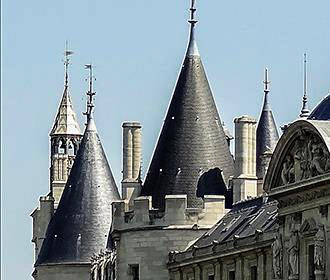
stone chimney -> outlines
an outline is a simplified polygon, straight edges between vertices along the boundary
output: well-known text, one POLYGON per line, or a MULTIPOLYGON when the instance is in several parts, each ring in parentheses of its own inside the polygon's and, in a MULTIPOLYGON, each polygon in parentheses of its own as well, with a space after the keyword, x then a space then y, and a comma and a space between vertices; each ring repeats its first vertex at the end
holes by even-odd
POLYGON ((141 191, 141 149, 142 151, 141 142, 141 131, 142 125, 138 122, 124 122, 122 126, 123 128, 123 168, 122 175, 123 173, 122 184, 122 199, 129 201, 129 207, 133 206, 135 198, 139 196, 141 191))
POLYGON ((247 116, 242 116, 234 120, 235 126, 235 174, 233 180, 233 202, 235 203, 241 200, 247 199, 249 197, 253 197, 257 196, 257 188, 256 165, 256 121, 254 118, 247 116))

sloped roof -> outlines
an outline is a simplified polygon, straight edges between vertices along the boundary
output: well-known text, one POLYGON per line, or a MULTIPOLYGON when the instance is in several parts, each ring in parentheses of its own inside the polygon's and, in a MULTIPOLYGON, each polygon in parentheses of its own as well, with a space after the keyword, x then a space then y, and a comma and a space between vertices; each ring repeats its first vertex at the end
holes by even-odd
POLYGON ((264 100, 263 106, 258 123, 257 127, 256 136, 256 170, 257 174, 256 174, 258 178, 263 178, 265 174, 262 163, 262 155, 266 153, 272 153, 274 150, 279 138, 279 136, 275 121, 273 115, 269 102, 268 97, 269 91, 265 91, 264 100))
MULTIPOLYGON (((228 179, 234 172, 233 160, 226 140, 226 136, 215 104, 194 36, 194 25, 192 25, 188 47, 180 73, 156 147, 142 190, 142 195, 151 195, 153 199, 153 206, 157 208, 164 208, 164 201, 165 195, 176 194, 187 194, 188 202, 188 207, 202 207, 201 199, 196 196, 197 184, 201 175, 213 168, 218 168, 222 171, 226 184, 228 179)), ((217 194, 220 190, 211 191, 217 194)))
POLYGON ((90 261, 90 257, 102 249, 106 248, 111 222, 111 203, 120 198, 114 179, 105 154, 95 126, 94 120, 90 118, 79 149, 62 196, 58 207, 48 227, 45 240, 39 255, 36 265, 63 262, 78 263, 90 261))
POLYGON ((313 120, 330 120, 330 94, 328 94, 313 110, 310 114, 308 118, 308 119, 313 120))
POLYGON ((257 231, 264 232, 272 230, 276 224, 277 210, 277 202, 267 197, 259 197, 244 201, 234 204, 233 208, 215 225, 195 242, 190 248, 194 246, 201 247, 212 245, 215 240, 220 243, 239 238, 242 238, 254 235, 257 231))
POLYGON ((75 111, 74 111, 67 84, 65 86, 63 94, 58 110, 54 123, 53 127, 50 133, 50 136, 59 135, 82 135, 79 124, 78 123, 75 111))

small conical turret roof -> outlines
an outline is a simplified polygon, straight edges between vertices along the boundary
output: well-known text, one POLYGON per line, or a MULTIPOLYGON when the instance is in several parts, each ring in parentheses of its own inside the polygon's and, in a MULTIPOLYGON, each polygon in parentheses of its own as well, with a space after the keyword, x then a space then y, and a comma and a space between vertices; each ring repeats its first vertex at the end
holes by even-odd
POLYGON ((92 117, 90 117, 79 149, 57 210, 52 219, 48 227, 45 239, 36 264, 59 263, 64 263, 68 262, 73 263, 89 262, 91 256, 106 247, 112 218, 111 211, 111 203, 120 198, 116 185, 92 117))
POLYGON ((79 124, 78 123, 75 111, 74 111, 67 84, 65 86, 63 94, 58 110, 54 123, 53 127, 50 133, 50 136, 59 135, 82 135, 79 124))
POLYGON ((268 75, 268 69, 265 69, 265 78, 264 101, 260 117, 258 122, 256 134, 256 157, 257 157, 256 161, 257 167, 256 165, 257 178, 263 178, 265 174, 264 175, 265 170, 262 157, 266 154, 272 154, 274 150, 279 138, 278 131, 276 125, 270 105, 268 98, 269 98, 269 89, 268 84, 269 86, 268 75))
MULTIPOLYGON (((215 184, 207 187, 207 192, 198 192, 200 197, 206 194, 224 194, 229 176, 233 176, 234 170, 233 161, 219 115, 212 94, 197 46, 195 35, 195 26, 197 22, 194 18, 195 9, 192 4, 191 12, 192 16, 189 21, 191 28, 190 36, 187 50, 179 76, 158 141, 142 190, 142 195, 152 195, 153 207, 164 209, 164 200, 166 195, 187 194, 188 200, 188 207, 202 207, 201 198, 197 197, 197 187, 200 177, 214 168, 215 172, 209 172, 211 177, 213 173, 219 178, 220 169, 224 179, 215 180, 215 184)), ((206 182, 214 180, 205 178, 206 182)))

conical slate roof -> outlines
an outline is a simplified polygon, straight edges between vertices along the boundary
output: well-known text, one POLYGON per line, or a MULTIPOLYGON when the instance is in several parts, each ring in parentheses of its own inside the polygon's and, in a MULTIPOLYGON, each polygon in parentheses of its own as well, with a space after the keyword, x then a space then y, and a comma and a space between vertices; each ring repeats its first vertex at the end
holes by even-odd
POLYGON ((65 85, 64 91, 63 94, 58 110, 53 127, 50 133, 50 136, 59 135, 82 135, 79 125, 77 121, 77 119, 72 103, 68 88, 68 85, 65 85))
POLYGON ((64 262, 76 263, 88 262, 91 256, 106 247, 111 223, 111 203, 120 198, 115 182, 99 138, 94 121, 91 117, 88 123, 79 149, 58 207, 47 229, 46 238, 44 242, 36 264, 42 264, 64 262))
POLYGON ((311 113, 308 118, 308 119, 315 120, 330 120, 330 94, 328 94, 315 108, 311 113))
MULTIPOLYGON (((256 134, 256 174, 258 178, 263 178, 265 174, 264 175, 265 170, 264 168, 262 156, 268 153, 272 154, 278 141, 279 137, 276 125, 271 108, 269 102, 268 97, 269 91, 266 85, 263 106, 260 117, 258 122, 256 134)), ((265 83, 268 83, 267 79, 265 83)))
MULTIPOLYGON (((222 125, 199 53, 194 35, 194 22, 192 18, 191 32, 188 47, 181 70, 156 147, 142 190, 142 195, 151 195, 153 199, 153 207, 164 209, 164 201, 165 195, 176 194, 187 194, 188 200, 188 207, 200 207, 202 203, 201 199, 196 196, 199 179, 202 175, 212 169, 217 168, 223 171, 224 183, 234 172, 233 161, 222 125)), ((227 186, 220 182, 214 185, 217 189, 207 190, 214 194, 224 194, 227 186)), ((215 174, 214 171, 208 174, 215 174)), ((201 196, 209 193, 202 193, 201 196)))

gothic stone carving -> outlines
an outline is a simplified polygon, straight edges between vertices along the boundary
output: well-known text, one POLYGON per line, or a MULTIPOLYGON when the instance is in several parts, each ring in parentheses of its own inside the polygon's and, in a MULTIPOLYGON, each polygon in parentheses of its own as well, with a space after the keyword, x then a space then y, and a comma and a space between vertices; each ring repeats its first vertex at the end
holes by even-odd
POLYGON ((114 253, 108 250, 103 251, 102 249, 99 254, 92 257, 91 258, 91 272, 90 279, 93 280, 110 280, 111 278, 111 270, 113 265, 114 257, 114 253))
POLYGON ((282 264, 283 252, 282 239, 280 234, 278 232, 275 236, 275 240, 272 245, 272 255, 273 259, 272 262, 274 279, 281 279, 282 277, 282 264))
POLYGON ((306 131, 302 131, 300 136, 294 142, 291 146, 284 158, 284 161, 281 168, 280 179, 280 185, 284 185, 313 177, 330 171, 330 155, 328 150, 326 146, 319 136, 310 132, 306 131))
POLYGON ((324 269, 324 256, 325 240, 324 227, 323 225, 319 225, 318 227, 318 231, 315 236, 314 241, 315 239, 314 255, 314 259, 315 269, 319 271, 323 271, 324 269))
POLYGON ((298 276, 299 272, 299 240, 298 233, 296 230, 292 230, 291 233, 289 241, 288 254, 289 274, 289 276, 298 276))

